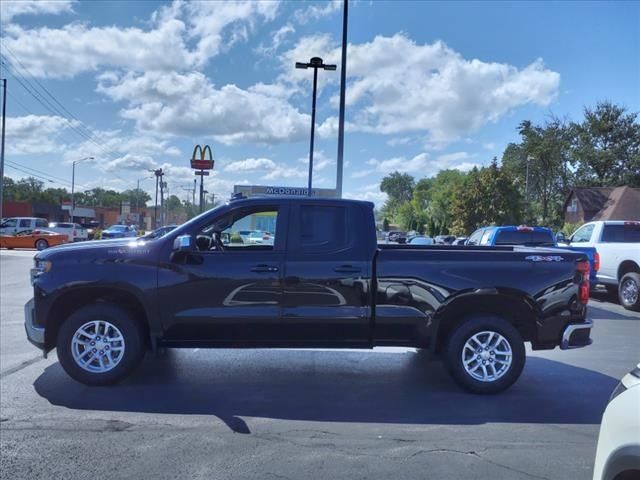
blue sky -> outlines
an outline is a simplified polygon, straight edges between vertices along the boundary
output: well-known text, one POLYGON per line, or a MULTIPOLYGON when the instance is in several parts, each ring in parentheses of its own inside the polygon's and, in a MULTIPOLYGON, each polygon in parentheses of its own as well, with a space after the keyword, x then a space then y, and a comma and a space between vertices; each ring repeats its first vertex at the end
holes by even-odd
MULTIPOLYGON (((26 175, 15 168, 30 169, 51 180, 47 185, 69 187, 72 160, 94 155, 76 169, 79 189, 101 186, 120 190, 134 187, 138 178, 149 192, 154 185, 146 170, 163 166, 170 191, 185 199, 194 177, 187 164, 195 143, 210 143, 216 159, 215 173, 206 180, 206 188, 226 199, 235 184, 306 185, 310 110, 311 71, 294 70, 293 64, 317 55, 339 65, 342 3, 338 2, 71 2, 2 1, 2 75, 10 80, 7 113, 7 174, 15 178, 26 175), (17 82, 39 91, 41 103, 17 82)), ((607 99, 640 112, 640 2, 414 2, 352 1, 350 9, 344 187, 346 196, 383 202, 378 186, 381 177, 397 169, 418 178, 434 175, 440 168, 468 169, 488 162, 517 137, 516 127, 521 120, 543 121, 550 114, 579 120, 583 107, 607 99)), ((314 186, 335 186, 336 122, 339 72, 320 72, 314 186)))

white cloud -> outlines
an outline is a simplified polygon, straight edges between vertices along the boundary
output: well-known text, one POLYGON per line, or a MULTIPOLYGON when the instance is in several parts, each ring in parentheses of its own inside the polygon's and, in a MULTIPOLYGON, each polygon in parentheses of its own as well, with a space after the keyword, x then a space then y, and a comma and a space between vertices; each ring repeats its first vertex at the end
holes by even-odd
POLYGON ((6 145, 7 153, 15 155, 40 154, 46 153, 59 152, 64 148, 64 144, 59 143, 56 139, 67 129, 72 127, 77 127, 79 123, 74 120, 70 121, 60 116, 32 115, 17 117, 7 117, 6 122, 6 145))
POLYGON ((274 161, 270 159, 266 158, 247 158, 247 159, 235 161, 226 165, 224 170, 230 172, 244 172, 262 170, 272 170, 277 167, 274 161))
POLYGON ((367 164, 373 167, 380 172, 385 173, 389 173, 395 171, 411 173, 418 173, 427 170, 430 166, 429 155, 426 153, 421 153, 408 160, 406 157, 397 157, 385 160, 370 159, 367 164))
POLYGON ((152 15, 152 27, 146 30, 136 27, 123 28, 114 26, 92 27, 77 23, 69 24, 59 28, 39 28, 27 29, 15 24, 8 25, 4 30, 3 41, 34 76, 66 78, 88 71, 95 71, 100 68, 121 68, 137 72, 187 70, 203 66, 210 59, 240 41, 246 41, 258 19, 273 20, 279 2, 209 2, 175 2, 169 6, 162 7, 152 15), (188 46, 195 42, 194 49, 188 46))
POLYGON ((203 74, 196 72, 186 74, 149 72, 140 75, 129 73, 120 78, 117 82, 101 81, 97 90, 116 100, 125 100, 130 103, 120 112, 124 118, 134 120, 139 130, 161 134, 211 137, 222 143, 231 144, 246 142, 269 143, 290 142, 304 139, 308 135, 309 115, 301 113, 280 97, 271 95, 268 89, 263 85, 258 88, 245 90, 233 85, 226 85, 220 88, 214 87, 203 74))
MULTIPOLYGON (((337 164, 336 163, 335 159, 327 157, 324 151, 314 151, 314 162, 313 164, 314 172, 319 171, 325 170, 328 166, 337 164)), ((299 158, 298 162, 307 166, 308 168, 309 159, 308 154, 307 156, 299 158)))
POLYGON ((493 150, 496 148, 496 144, 492 142, 487 142, 482 145, 484 149, 489 150, 493 150))
MULTIPOLYGON (((480 164, 468 161, 473 157, 466 152, 455 152, 441 155, 433 160, 428 153, 423 152, 411 158, 401 157, 396 157, 384 160, 370 159, 365 163, 381 173, 386 174, 396 171, 413 174, 421 178, 433 176, 439 171, 443 169, 457 169, 463 171, 467 171, 480 164)), ((355 178, 366 175, 357 173, 355 178)))
POLYGON ((103 162, 101 166, 103 170, 108 172, 113 171, 146 171, 149 169, 157 168, 157 162, 149 155, 128 154, 128 153, 123 156, 109 161, 103 162))
POLYGON ((386 193, 380 191, 379 183, 372 184, 369 184, 358 188, 345 190, 344 198, 368 201, 374 202, 378 207, 385 203, 388 197, 386 193))
POLYGON ((37 15, 46 14, 55 15, 68 12, 73 12, 72 8, 73 0, 57 0, 53 1, 39 0, 3 0, 0 4, 0 22, 4 24, 10 22, 14 17, 24 15, 37 15))
POLYGON ((312 20, 316 20, 331 15, 341 9, 342 4, 342 0, 334 0, 328 1, 324 0, 324 1, 317 2, 303 9, 299 9, 294 12, 294 18, 299 23, 304 24, 312 20))
POLYGON ((267 46, 261 45, 255 50, 262 55, 269 56, 275 54, 286 40, 288 36, 296 31, 294 27, 289 23, 288 23, 272 33, 271 36, 271 44, 267 46))
MULTIPOLYGON (((477 59, 468 60, 441 42, 430 44, 418 44, 401 32, 390 37, 377 36, 371 42, 349 46, 348 83, 346 93, 346 104, 351 113, 351 129, 378 134, 404 134, 414 132, 426 134, 425 140, 433 147, 441 147, 491 122, 495 122, 512 110, 527 104, 547 105, 556 98, 561 75, 546 68, 541 58, 521 69, 508 64, 482 61, 477 59)), ((304 70, 296 72, 291 62, 304 60, 310 50, 332 63, 338 63, 341 54, 337 42, 327 35, 316 35, 300 39, 296 46, 281 56, 283 76, 296 84, 309 82, 310 75, 304 75, 304 70)), ((330 117, 321 126, 320 133, 325 136, 333 132, 336 123, 330 117)), ((338 76, 325 71, 318 79, 324 84, 337 82, 338 76)), ((333 106, 337 106, 338 96, 334 95, 331 100, 333 106)))

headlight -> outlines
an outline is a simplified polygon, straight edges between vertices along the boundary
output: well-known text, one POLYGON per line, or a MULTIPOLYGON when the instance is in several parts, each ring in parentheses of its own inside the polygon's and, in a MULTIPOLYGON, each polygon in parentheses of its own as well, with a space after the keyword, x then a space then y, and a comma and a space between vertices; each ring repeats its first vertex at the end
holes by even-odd
POLYGON ((612 393, 609 399, 609 403, 622 393, 627 390, 626 386, 621 382, 620 381, 612 393))
POLYGON ((34 259, 34 266, 31 270, 31 284, 33 285, 35 279, 41 275, 51 270, 52 266, 52 262, 47 260, 34 259))

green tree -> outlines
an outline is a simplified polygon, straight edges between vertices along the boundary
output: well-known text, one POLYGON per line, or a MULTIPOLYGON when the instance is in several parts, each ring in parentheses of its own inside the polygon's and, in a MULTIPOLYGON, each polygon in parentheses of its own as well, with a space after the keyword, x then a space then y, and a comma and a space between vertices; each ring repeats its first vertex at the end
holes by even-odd
POLYGON ((448 234, 453 222, 453 215, 451 207, 456 194, 456 188, 464 183, 467 174, 454 169, 449 170, 441 170, 434 178, 430 179, 431 183, 429 190, 428 201, 428 205, 425 211, 426 229, 427 233, 432 236, 444 234, 448 234))
POLYGON ((501 225, 521 223, 523 199, 508 170, 499 168, 496 157, 489 166, 479 169, 475 168, 468 174, 463 183, 456 186, 451 208, 454 219, 450 233, 461 235, 469 234, 479 226, 495 224, 501 225))
POLYGON ((573 132, 573 154, 576 163, 578 179, 581 185, 615 186, 627 185, 636 187, 640 186, 640 124, 637 120, 638 114, 627 112, 627 108, 605 101, 597 104, 595 108, 585 108, 583 122, 572 124, 573 132))
POLYGON ((528 121, 522 122, 519 127, 519 132, 522 138, 521 148, 524 155, 524 160, 528 166, 528 191, 524 193, 529 203, 529 217, 544 225, 558 226, 561 221, 561 207, 573 183, 573 175, 571 167, 571 141, 572 129, 567 127, 564 122, 557 119, 552 119, 541 125, 535 125, 528 121))
POLYGON ((388 232, 390 227, 389 226, 389 220, 385 217, 383 220, 382 226, 382 230, 385 232, 388 232))
POLYGON ((408 174, 396 171, 386 176, 382 180, 380 186, 380 190, 388 195, 389 199, 401 204, 411 200, 415 183, 414 178, 408 174))

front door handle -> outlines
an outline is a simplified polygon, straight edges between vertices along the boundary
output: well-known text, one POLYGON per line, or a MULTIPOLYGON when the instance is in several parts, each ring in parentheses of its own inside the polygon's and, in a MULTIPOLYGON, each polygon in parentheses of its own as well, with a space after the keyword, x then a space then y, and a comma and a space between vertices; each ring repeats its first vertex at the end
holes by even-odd
POLYGON ((264 264, 260 264, 253 267, 251 269, 252 272, 265 273, 272 272, 276 272, 280 269, 276 266, 273 266, 264 264))
POLYGON ((357 273, 361 272, 361 268, 352 266, 353 265, 341 265, 341 266, 334 268, 334 271, 338 273, 357 273))

